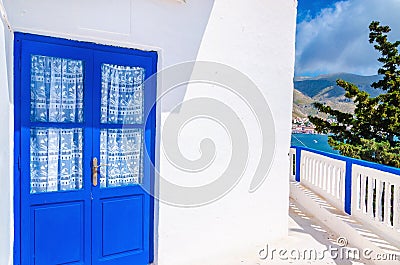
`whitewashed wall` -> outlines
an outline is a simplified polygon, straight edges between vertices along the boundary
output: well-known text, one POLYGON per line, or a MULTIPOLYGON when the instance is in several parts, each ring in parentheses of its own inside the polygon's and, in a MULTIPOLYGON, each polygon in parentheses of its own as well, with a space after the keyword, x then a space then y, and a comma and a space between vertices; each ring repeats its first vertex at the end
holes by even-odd
MULTIPOLYGON (((249 137, 250 158, 248 168, 241 182, 226 196, 212 204, 195 208, 180 208, 161 203, 156 206, 156 262, 161 265, 198 264, 231 264, 247 258, 256 258, 260 249, 271 240, 284 236, 287 232, 288 185, 287 178, 289 167, 288 153, 290 140, 290 127, 292 99, 292 80, 294 72, 294 49, 296 0, 254 0, 250 1, 206 0, 199 1, 189 0, 184 3, 173 0, 73 0, 64 1, 43 0, 3 0, 13 30, 121 46, 140 48, 146 50, 158 50, 160 57, 159 69, 190 60, 208 60, 220 62, 238 69, 251 78, 262 91, 273 113, 276 133, 276 153, 268 178, 256 193, 247 192, 260 155, 259 145, 261 140, 256 122, 249 111, 240 103, 238 98, 219 88, 192 85, 175 93, 161 102, 163 112, 159 109, 160 118, 158 128, 162 128, 163 122, 169 114, 168 110, 179 100, 203 96, 219 99, 230 105, 235 106, 249 137)), ((6 236, 12 223, 11 185, 13 178, 11 171, 12 140, 8 141, 13 130, 11 126, 0 126, 0 146, 9 146, 0 152, 0 163, 8 166, 0 179, 0 250, 0 264, 7 264, 11 255, 12 233, 6 236)), ((217 147, 217 161, 221 162, 208 173, 209 180, 220 172, 226 162, 225 155, 229 155, 229 142, 214 124, 200 121, 200 125, 188 126, 182 134, 180 145, 183 154, 193 158, 198 156, 198 141, 204 134, 215 140, 217 147)), ((0 78, 0 121, 12 122, 12 104, 5 79, 0 78)), ((167 178, 184 181, 186 175, 173 167, 164 156, 161 149, 159 160, 161 174, 167 178)), ((3 51, 4 40, 0 34, 0 56, 3 51)), ((0 67, 0 75, 5 75, 4 63, 0 67)), ((11 72, 12 66, 9 61, 8 68, 11 72)), ((12 42, 8 38, 6 46, 12 42)), ((157 141, 160 145, 160 136, 157 141)))
POLYGON ((11 58, 6 50, 11 48, 10 43, 12 35, 8 28, 2 13, 2 19, 0 25, 0 125, 0 173, 1 171, 0 179, 0 264, 10 265, 12 264, 13 226, 13 177, 12 173, 13 137, 12 94, 9 88, 12 83, 11 73, 9 71, 13 65, 9 64, 7 70, 7 64, 11 58))

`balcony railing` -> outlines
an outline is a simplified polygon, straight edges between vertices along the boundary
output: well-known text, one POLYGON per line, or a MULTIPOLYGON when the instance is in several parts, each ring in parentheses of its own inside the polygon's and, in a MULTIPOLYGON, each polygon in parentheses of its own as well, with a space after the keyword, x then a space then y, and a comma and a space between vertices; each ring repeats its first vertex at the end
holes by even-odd
POLYGON ((290 150, 290 159, 291 163, 290 178, 301 183, 303 185, 321 196, 338 209, 350 215, 359 221, 372 229, 378 231, 393 242, 400 242, 400 169, 360 160, 301 147, 292 147, 290 150))

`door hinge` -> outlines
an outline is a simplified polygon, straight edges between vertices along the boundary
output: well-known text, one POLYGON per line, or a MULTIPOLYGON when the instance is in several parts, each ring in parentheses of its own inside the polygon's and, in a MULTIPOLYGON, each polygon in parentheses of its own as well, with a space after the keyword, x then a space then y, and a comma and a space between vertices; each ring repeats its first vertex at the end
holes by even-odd
POLYGON ((18 156, 18 162, 17 160, 18 165, 18 169, 20 172, 21 168, 21 158, 22 157, 18 156))

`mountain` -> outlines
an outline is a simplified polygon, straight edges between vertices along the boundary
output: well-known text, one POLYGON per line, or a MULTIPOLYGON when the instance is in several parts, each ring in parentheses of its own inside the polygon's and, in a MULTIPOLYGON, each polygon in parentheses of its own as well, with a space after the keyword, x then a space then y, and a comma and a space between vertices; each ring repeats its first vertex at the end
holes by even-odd
POLYGON ((347 73, 338 73, 334 74, 322 75, 315 77, 295 77, 294 81, 293 108, 293 117, 306 117, 309 115, 315 115, 318 113, 312 105, 313 102, 321 102, 341 111, 350 112, 354 111, 354 105, 352 101, 344 97, 345 91, 344 89, 336 85, 336 79, 342 79, 358 86, 361 90, 365 91, 374 97, 382 93, 382 90, 375 89, 371 87, 371 83, 378 81, 381 77, 378 75, 368 76, 364 76, 347 73))

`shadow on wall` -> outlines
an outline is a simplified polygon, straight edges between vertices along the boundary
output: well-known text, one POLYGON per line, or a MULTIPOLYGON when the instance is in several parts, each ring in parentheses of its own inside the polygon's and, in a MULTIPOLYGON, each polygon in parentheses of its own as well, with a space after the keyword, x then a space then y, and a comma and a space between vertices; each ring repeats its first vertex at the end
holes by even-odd
MULTIPOLYGON (((10 23, 14 31, 93 42, 149 50, 159 50, 163 69, 179 63, 196 60, 199 50, 214 4, 214 0, 191 1, 167 0, 121 0, 117 1, 97 0, 84 1, 80 0, 59 1, 23 0, 1 0, 4 4, 10 23)), ((182 100, 186 92, 186 86, 184 85, 175 90, 170 96, 163 98, 162 107, 163 112, 170 111, 182 100)), ((6 44, 11 42, 6 39, 6 44)))
MULTIPOLYGON (((181 63, 196 60, 202 41, 214 4, 215 0, 205 0, 201 1, 189 1, 185 3, 179 3, 182 7, 180 12, 186 12, 187 8, 195 10, 195 15, 189 17, 181 21, 187 31, 184 35, 176 36, 176 33, 171 34, 178 37, 173 50, 165 52, 172 52, 178 60, 171 62, 168 61, 169 54, 164 54, 166 61, 164 67, 169 67, 181 63)), ((175 113, 179 112, 181 106, 180 104, 184 99, 187 88, 187 84, 183 84, 171 90, 162 97, 161 112, 170 112, 175 113)), ((180 72, 180 76, 179 79, 190 80, 193 69, 193 67, 184 72, 180 72)), ((159 86, 163 88, 157 93, 162 96, 170 87, 159 86)), ((162 82, 163 78, 162 74, 160 74, 158 82, 162 82)), ((175 30, 170 28, 170 32, 175 30)), ((189 66, 194 64, 186 64, 189 66)))

